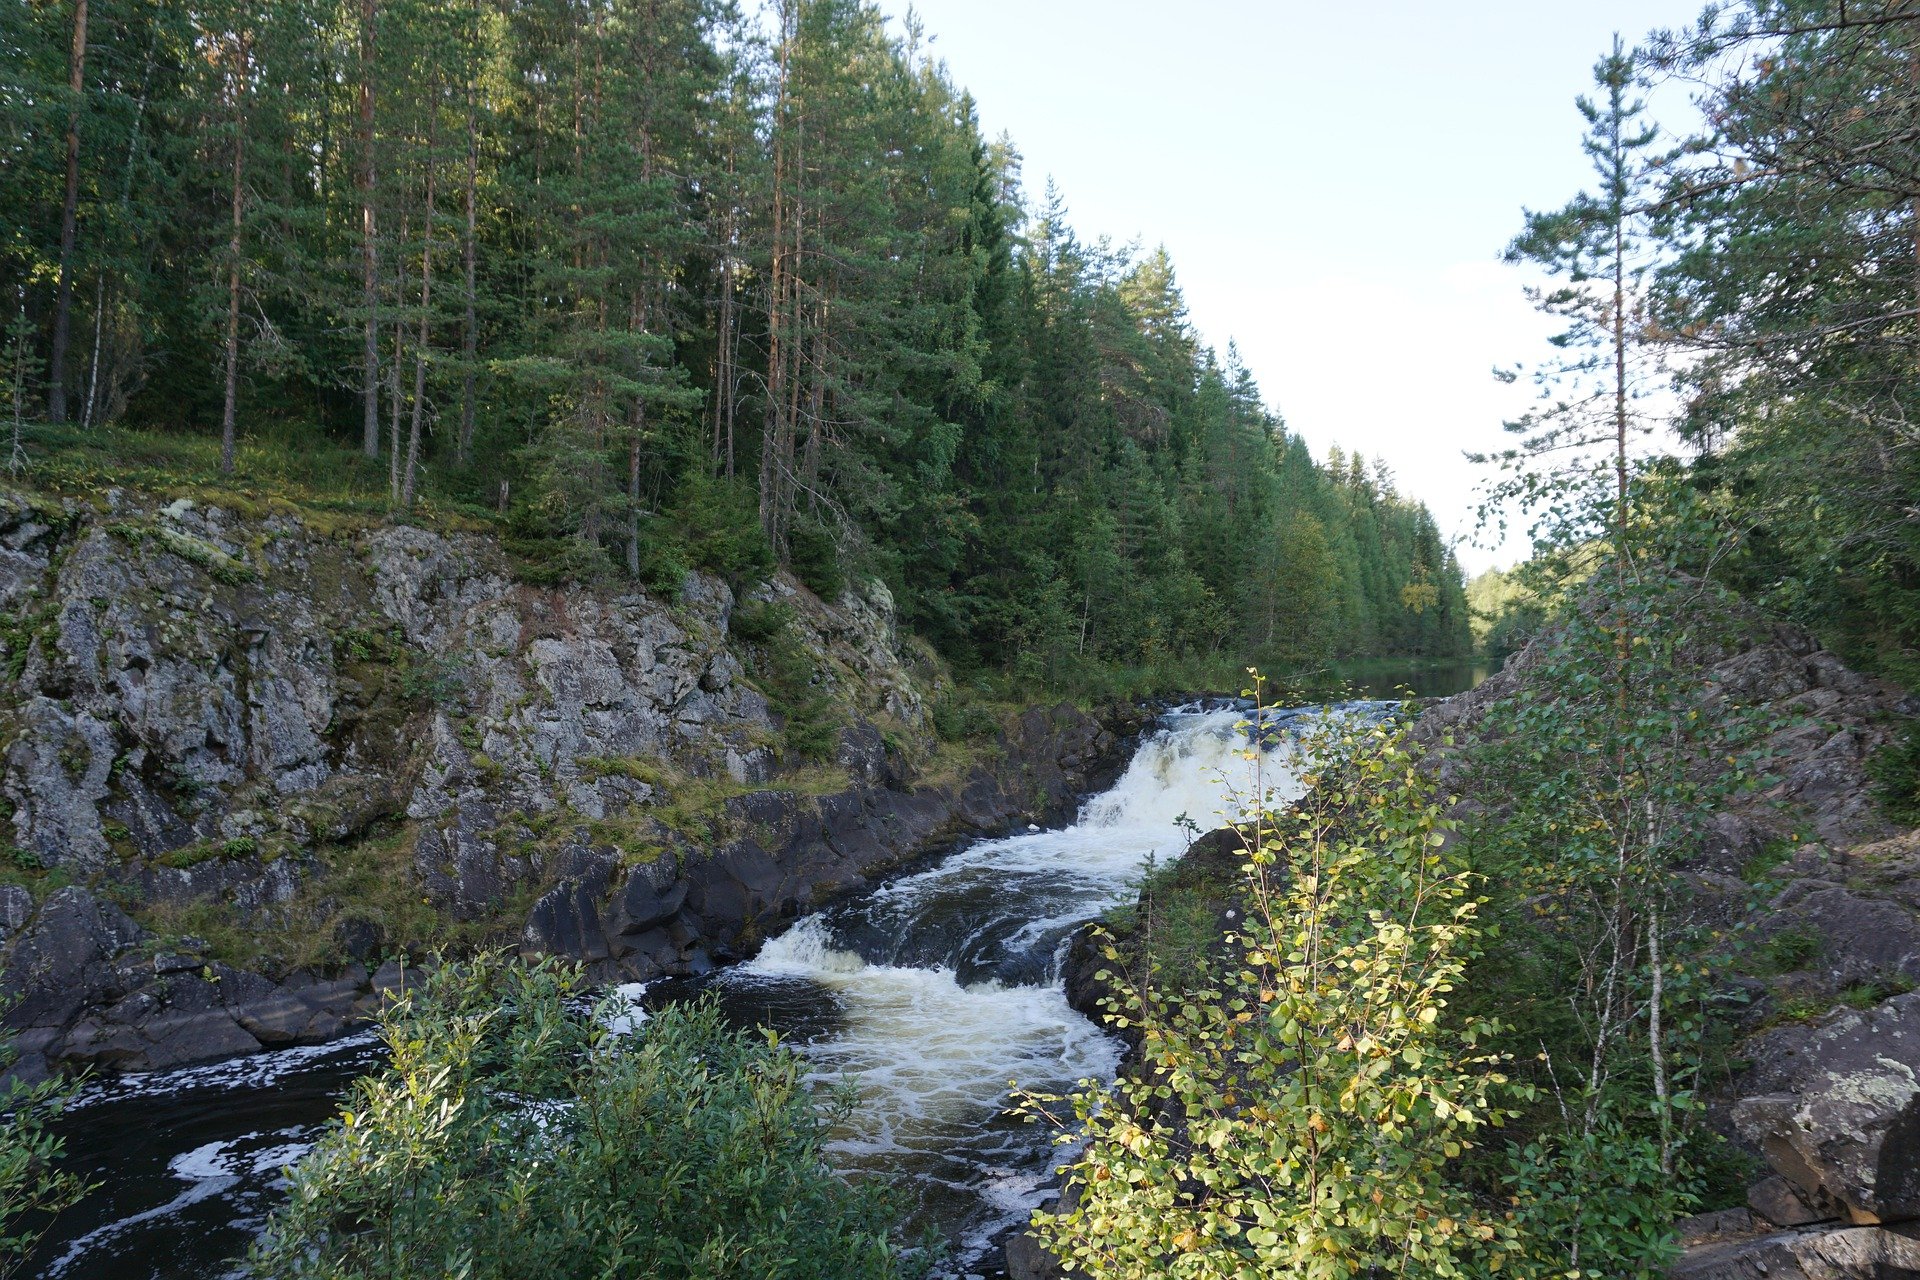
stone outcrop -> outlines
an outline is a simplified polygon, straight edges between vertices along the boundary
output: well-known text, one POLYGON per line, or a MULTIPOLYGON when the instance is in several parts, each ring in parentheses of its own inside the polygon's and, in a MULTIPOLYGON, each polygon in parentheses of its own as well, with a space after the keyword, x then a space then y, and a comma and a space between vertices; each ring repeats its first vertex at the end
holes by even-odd
POLYGON ((582 849, 559 883, 536 901, 523 934, 525 950, 581 957, 607 980, 644 980, 662 973, 694 972, 749 956, 777 926, 832 898, 868 884, 871 877, 958 838, 1001 831, 1017 823, 1065 819, 1081 797, 1108 781, 1122 763, 1124 740, 1101 722, 1065 706, 1030 711, 999 737, 988 761, 956 779, 911 788, 889 778, 818 797, 771 787, 727 800, 716 841, 703 850, 669 833, 673 846, 649 862, 623 866, 611 850, 582 849))
MULTIPOLYGON (((1689 1280, 1859 1280, 1920 1276, 1920 994, 1901 994, 1920 982, 1920 832, 1896 830, 1878 810, 1866 762, 1904 717, 1920 714, 1920 701, 1887 683, 1853 672, 1800 628, 1750 619, 1744 637, 1721 650, 1699 655, 1701 714, 1714 715, 1730 704, 1760 705, 1770 716, 1768 784, 1710 816, 1698 847, 1683 867, 1699 920, 1747 943, 1734 961, 1744 969, 1741 1057, 1749 1063, 1711 1110, 1719 1128, 1772 1167, 1738 1206, 1716 1210, 1679 1225, 1683 1254, 1669 1274, 1689 1280)), ((1528 650, 1475 691, 1438 705, 1424 714, 1419 732, 1435 741, 1445 732, 1470 737, 1484 708, 1523 689, 1535 656, 1528 650)), ((1443 758, 1440 775, 1475 797, 1457 761, 1443 758)))
POLYGON ((1777 1172, 1776 1185, 1756 1196, 1754 1207, 1780 1225, 1801 1225, 1781 1219, 1809 1214, 1867 1224, 1920 1220, 1920 994, 1899 995, 1869 1010, 1842 1010, 1813 1025, 1784 1025, 1752 1039, 1747 1049, 1755 1065, 1741 1078, 1743 1096, 1732 1107, 1732 1118, 1741 1136, 1759 1148, 1777 1172))
POLYGON ((1905 1280, 1920 1275, 1920 1236, 1909 1229, 1848 1228, 1768 1231, 1755 1224, 1747 1232, 1721 1231, 1696 1238, 1667 1274, 1675 1280, 1905 1280))
POLYGON ((325 524, 279 504, 242 512, 111 491, 91 504, 0 492, 0 859, 30 874, 0 888, 1 983, 27 1071, 58 1061, 145 1068, 330 1037, 367 1010, 382 959, 426 952, 410 902, 474 936, 585 960, 607 979, 696 971, 748 954, 777 923, 949 838, 1060 814, 1120 764, 1121 733, 1069 707, 1035 711, 1010 726, 976 766, 928 778, 930 671, 899 643, 887 590, 875 581, 825 603, 784 574, 737 597, 724 581, 689 573, 671 600, 627 587, 549 589, 517 581, 502 547, 488 534, 349 520, 325 524), (767 617, 812 666, 812 686, 841 724, 834 760, 796 775, 779 750, 784 721, 761 678, 767 617), (297 932, 326 941, 326 971, 303 972, 271 951, 231 966, 166 924, 210 904, 260 939, 297 932))

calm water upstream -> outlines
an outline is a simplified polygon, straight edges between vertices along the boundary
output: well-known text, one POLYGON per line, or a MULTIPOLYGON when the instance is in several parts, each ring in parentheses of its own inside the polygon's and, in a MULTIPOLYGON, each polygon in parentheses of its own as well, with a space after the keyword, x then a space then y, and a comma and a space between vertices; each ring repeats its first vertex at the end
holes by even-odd
MULTIPOLYGON (((813 1060, 823 1083, 853 1078, 861 1104, 831 1147, 835 1163, 856 1176, 882 1177, 911 1190, 919 1222, 939 1225, 963 1264, 981 1258, 991 1238, 1035 1204, 1053 1158, 1046 1133, 1003 1117, 1009 1079, 1045 1091, 1114 1069, 1115 1044, 1065 1003, 1057 965, 1064 941, 1077 925, 1129 896, 1146 856, 1175 857, 1185 848, 1182 814, 1206 828, 1233 809, 1248 780, 1242 710, 1193 707, 1168 713, 1112 789, 1088 801, 1074 825, 973 842, 795 924, 750 962, 708 981, 736 1020, 777 1026, 813 1060)), ((115 1079, 93 1086, 63 1123, 72 1161, 101 1188, 62 1221, 38 1273, 68 1280, 167 1280, 225 1275, 281 1192, 280 1172, 320 1131, 350 1080, 379 1061, 374 1038, 364 1035, 330 1046, 268 1054, 209 1067, 115 1079)), ((1295 785, 1283 752, 1268 757, 1267 781, 1283 791, 1295 785)), ((667 982, 648 989, 647 1002, 682 998, 695 984, 667 982)), ((1281 713, 1281 726, 1315 712, 1281 713)))

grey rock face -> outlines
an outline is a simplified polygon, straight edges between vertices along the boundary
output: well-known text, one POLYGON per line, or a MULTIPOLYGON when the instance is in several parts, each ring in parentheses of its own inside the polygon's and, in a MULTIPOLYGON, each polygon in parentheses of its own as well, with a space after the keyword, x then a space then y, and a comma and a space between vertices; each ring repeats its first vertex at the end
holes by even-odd
POLYGON ((1751 1050, 1757 1062, 1746 1087, 1751 1092, 1733 1107, 1733 1120, 1743 1137, 1759 1146, 1779 1174, 1798 1188, 1813 1210, 1827 1215, 1837 1208, 1858 1223, 1899 1222, 1920 1218, 1920 1018, 1920 993, 1897 997, 1870 1011, 1837 1013, 1817 1027, 1784 1027, 1757 1039, 1751 1050))
POLYGON ((1920 1240, 1902 1229, 1850 1228, 1830 1231, 1791 1231, 1715 1244, 1691 1250, 1667 1271, 1672 1280, 1909 1280, 1920 1275, 1920 1240))
POLYGON ((1020 1231, 1009 1237, 1005 1250, 1006 1268, 1009 1280, 1062 1280, 1067 1274, 1058 1259, 1048 1252, 1028 1232, 1020 1231))
POLYGON ((4 793, 13 804, 13 842, 53 865, 71 864, 90 872, 104 866, 110 848, 102 827, 100 805, 108 798, 115 743, 110 727, 86 713, 70 714, 49 697, 34 696, 14 714, 15 735, 6 751, 4 793))
POLYGON ((1785 1178, 1776 1174, 1762 1180, 1748 1191, 1748 1208, 1754 1216, 1777 1227, 1799 1227, 1826 1220, 1832 1216, 1814 1208, 1805 1193, 1785 1178))
POLYGON ((112 966, 122 953, 145 939, 145 931, 111 903, 103 903, 84 889, 72 887, 56 892, 14 941, 4 979, 4 989, 11 1003, 5 1014, 7 1026, 22 1028, 63 1024, 117 988, 120 978, 112 966))
POLYGON ((783 607, 846 726, 835 755, 849 786, 827 797, 776 789, 778 723, 729 634, 736 599, 723 581, 691 574, 673 603, 631 590, 543 589, 514 582, 499 547, 486 537, 403 526, 319 530, 288 514, 242 519, 212 506, 118 494, 104 513, 76 504, 57 511, 0 490, 0 606, 30 623, 0 636, 11 677, 0 683, 0 789, 11 821, 3 839, 98 891, 69 890, 38 907, 24 891, 0 891, 0 982, 23 999, 8 1017, 35 1055, 122 1067, 151 1066, 328 1037, 373 1007, 370 980, 225 971, 173 941, 159 972, 150 940, 109 902, 221 902, 268 933, 296 910, 368 964, 415 939, 393 936, 357 902, 336 900, 326 870, 367 840, 388 840, 422 898, 455 919, 496 922, 508 903, 531 898, 522 947, 588 960, 602 978, 694 971, 748 952, 780 922, 949 838, 1063 812, 1121 762, 1117 736, 1070 707, 1028 715, 1009 734, 992 766, 949 786, 914 788, 906 749, 927 728, 926 697, 902 659, 886 589, 865 583, 826 603, 784 576, 755 590, 783 607), (728 799, 711 830, 691 839, 662 822, 682 778, 775 788, 728 799))

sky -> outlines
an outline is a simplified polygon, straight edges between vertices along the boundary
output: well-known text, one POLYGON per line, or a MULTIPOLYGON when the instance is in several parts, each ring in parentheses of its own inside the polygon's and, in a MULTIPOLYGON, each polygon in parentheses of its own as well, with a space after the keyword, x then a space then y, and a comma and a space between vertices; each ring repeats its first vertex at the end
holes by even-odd
MULTIPOLYGON (((1589 182, 1575 101, 1616 30, 1628 41, 1697 17, 1697 0, 1469 0, 1387 0, 1367 5, 1254 0, 914 0, 913 6, 957 83, 973 91, 988 136, 1008 133, 1025 159, 1026 187, 1037 197, 1051 177, 1080 236, 1168 247, 1198 333, 1223 352, 1231 339, 1272 405, 1321 457, 1333 445, 1386 459, 1403 492, 1427 501, 1470 572, 1521 558, 1523 540, 1472 544, 1481 472, 1461 455, 1504 444, 1503 423, 1528 407, 1530 388, 1497 384, 1490 371, 1540 358, 1552 328, 1523 298, 1524 273, 1499 261, 1526 208, 1557 208, 1589 182)), ((900 17, 906 0, 883 0, 900 17)))

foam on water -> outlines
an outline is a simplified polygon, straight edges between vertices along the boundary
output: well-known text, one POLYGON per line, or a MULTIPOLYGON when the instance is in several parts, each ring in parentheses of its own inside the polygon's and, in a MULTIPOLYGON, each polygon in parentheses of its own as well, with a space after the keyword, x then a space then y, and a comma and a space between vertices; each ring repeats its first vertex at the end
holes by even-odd
POLYGON ((760 984, 807 983, 830 994, 838 1015, 831 1031, 804 1045, 822 1080, 850 1079, 860 1100, 831 1145, 837 1164, 914 1185, 924 1213, 957 1231, 966 1263, 1042 1197, 1053 1157, 1042 1132, 1006 1120, 1009 1085, 1050 1092, 1117 1068, 1116 1042, 1068 1007, 1058 975, 1059 951, 1075 926, 1131 895, 1148 856, 1170 859, 1184 852, 1192 827, 1207 831, 1244 812, 1251 797, 1264 789, 1276 801, 1296 796, 1299 787, 1284 733, 1273 736, 1278 749, 1253 752, 1242 709, 1175 712, 1139 750, 1113 788, 1089 801, 1075 825, 979 841, 844 906, 803 919, 723 981, 741 992, 760 984))

